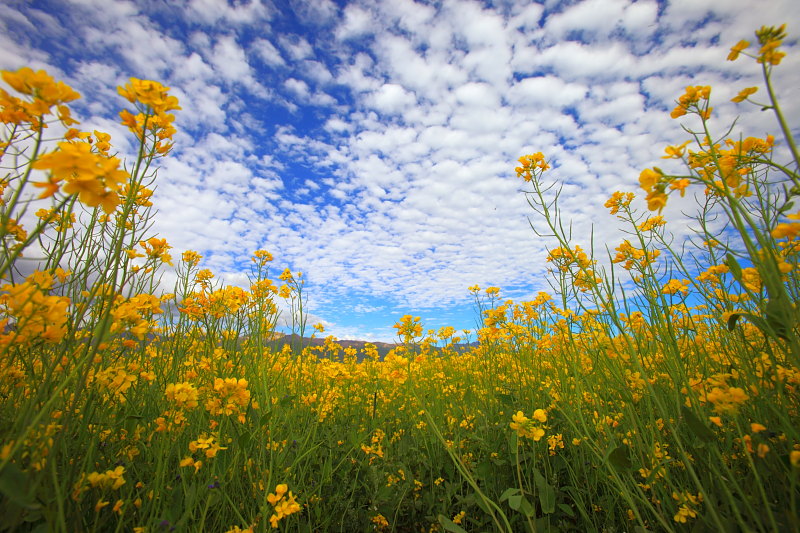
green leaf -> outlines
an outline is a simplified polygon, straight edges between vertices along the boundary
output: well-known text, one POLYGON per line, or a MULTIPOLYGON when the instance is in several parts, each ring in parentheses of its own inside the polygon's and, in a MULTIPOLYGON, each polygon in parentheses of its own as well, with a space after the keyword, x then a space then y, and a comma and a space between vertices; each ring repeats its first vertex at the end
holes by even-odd
POLYGON ((515 494, 508 497, 508 503, 511 508, 517 512, 520 508, 521 502, 524 496, 520 493, 515 494))
POLYGON ((788 302, 782 302, 783 298, 771 298, 767 303, 765 311, 766 318, 766 322, 769 326, 776 334, 779 338, 787 339, 786 333, 795 325, 791 311, 791 304, 788 302))
POLYGON ((19 506, 28 509, 32 509, 36 507, 29 485, 29 478, 15 463, 8 463, 0 474, 0 493, 4 494, 10 501, 19 506))
POLYGON ((740 282, 742 278, 742 271, 741 267, 735 257, 730 253, 726 254, 726 259, 725 263, 729 268, 734 278, 737 282, 740 282))
POLYGON ((540 503, 543 513, 550 514, 555 511, 555 490, 538 470, 534 470, 534 479, 537 489, 540 503))
POLYGON ((627 446, 623 445, 620 445, 615 448, 608 454, 607 459, 618 471, 627 471, 632 468, 632 464, 629 455, 627 446))
POLYGON ((740 313, 732 313, 729 317, 727 322, 727 326, 729 331, 733 331, 738 320, 743 315, 740 313))
POLYGON ((681 414, 692 432, 704 442, 712 442, 715 438, 715 433, 707 426, 689 409, 685 405, 681 407, 681 414))
POLYGON ((505 490, 500 497, 500 502, 508 500, 511 496, 516 494, 520 492, 520 488, 513 487, 505 490))
POLYGON ((533 517, 535 514, 535 509, 533 505, 528 501, 528 499, 523 496, 520 503, 519 512, 523 513, 527 517, 533 517))
POLYGON ((514 405, 516 401, 515 397, 513 395, 504 393, 500 393, 496 394, 496 396, 500 401, 503 405, 514 405))
POLYGON ((575 514, 573 510, 569 505, 565 504, 558 504, 558 508, 565 514, 571 518, 575 518, 575 514))
POLYGON ((296 397, 296 395, 286 395, 281 398, 277 404, 281 407, 286 407, 291 405, 296 397))
POLYGON ((447 531, 454 533, 468 533, 464 529, 442 514, 438 514, 437 518, 441 526, 447 531))

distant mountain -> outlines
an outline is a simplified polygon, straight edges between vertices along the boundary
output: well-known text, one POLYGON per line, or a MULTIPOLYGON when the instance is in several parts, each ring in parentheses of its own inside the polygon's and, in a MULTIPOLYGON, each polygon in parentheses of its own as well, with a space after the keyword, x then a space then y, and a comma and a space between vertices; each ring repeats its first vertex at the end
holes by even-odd
MULTIPOLYGON (((393 349, 401 345, 397 343, 388 343, 373 341, 351 340, 336 340, 335 343, 344 349, 349 347, 358 351, 357 357, 359 361, 365 358, 364 351, 367 344, 375 345, 378 353, 381 360, 393 349)), ((288 335, 284 335, 273 340, 276 345, 277 349, 282 349, 284 345, 289 344, 292 348, 314 346, 322 346, 326 343, 326 338, 317 338, 301 337, 295 333, 288 335)))
MULTIPOLYGON (((375 345, 381 361, 391 350, 403 345, 399 343, 388 343, 372 341, 352 340, 334 340, 336 344, 342 347, 342 349, 350 347, 357 350, 356 358, 360 361, 366 358, 364 352, 367 344, 375 345)), ((276 349, 280 350, 287 344, 296 350, 301 344, 303 348, 310 346, 316 347, 325 345, 326 338, 317 338, 301 337, 295 333, 290 335, 278 336, 273 340, 276 349)), ((455 350, 459 352, 466 351, 476 346, 480 343, 474 342, 469 344, 460 344, 454 345, 455 350)))

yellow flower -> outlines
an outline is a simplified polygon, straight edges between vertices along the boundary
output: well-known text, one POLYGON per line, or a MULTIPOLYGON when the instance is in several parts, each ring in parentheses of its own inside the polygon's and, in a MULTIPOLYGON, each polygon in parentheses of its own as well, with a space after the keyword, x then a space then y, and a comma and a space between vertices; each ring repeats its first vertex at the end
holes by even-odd
POLYGON ((683 280, 671 279, 662 289, 661 293, 671 295, 680 292, 685 295, 689 292, 688 286, 689 284, 688 280, 683 280))
POLYGON ((81 202, 91 207, 101 206, 107 214, 112 213, 121 202, 118 193, 121 187, 130 177, 127 171, 120 169, 120 159, 93 152, 90 144, 82 142, 60 142, 56 151, 44 155, 32 165, 34 169, 50 171, 48 190, 44 194, 52 194, 52 188, 56 183, 65 182, 62 191, 66 194, 77 194, 81 202))
POLYGON ((675 146, 668 146, 665 148, 665 152, 667 155, 661 157, 664 159, 668 159, 672 158, 676 159, 680 159, 684 156, 686 146, 692 141, 688 140, 683 143, 679 145, 675 146))
POLYGON ((758 91, 758 87, 750 87, 744 89, 738 93, 736 97, 732 98, 732 102, 738 103, 743 101, 753 94, 758 91))
POLYGON ((790 452, 789 456, 791 465, 796 468, 800 468, 800 451, 796 450, 794 450, 790 452))
POLYGON ((749 42, 745 40, 740 40, 737 44, 732 47, 730 52, 727 58, 728 61, 732 61, 736 60, 741 52, 745 49, 750 46, 749 42))
POLYGON ((660 179, 662 174, 654 169, 644 169, 640 174, 639 181, 640 187, 646 191, 650 192, 660 179))
POLYGON ((614 215, 618 213, 619 209, 626 208, 629 206, 635 195, 629 192, 625 193, 616 190, 603 206, 610 209, 610 214, 614 215))
MULTIPOLYGON (((519 436, 533 439, 535 441, 539 441, 545 434, 545 430, 534 425, 532 421, 524 415, 523 411, 518 411, 516 414, 512 415, 512 421, 510 424, 510 428, 516 431, 519 436)), ((547 418, 544 410, 538 409, 534 412, 534 418, 540 422, 545 422, 547 418)))
MULTIPOLYGON (((780 223, 772 230, 771 235, 776 239, 782 239, 787 238, 790 242, 797 238, 800 233, 800 223, 796 222, 792 222, 788 223, 780 223)), ((800 220, 800 212, 787 216, 791 220, 800 220)))
POLYGON ((9 71, 2 71, 2 79, 18 92, 23 94, 30 95, 44 102, 50 106, 68 102, 80 98, 79 93, 75 92, 72 88, 62 82, 57 82, 49 75, 43 69, 35 72, 29 67, 23 67, 15 72, 9 71))
POLYGON ((130 78, 129 83, 122 87, 118 87, 118 93, 132 103, 140 102, 143 106, 151 108, 154 112, 158 114, 173 110, 180 110, 177 97, 168 95, 169 88, 155 81, 130 78))
POLYGON ((646 199, 649 210, 661 212, 666 205, 668 197, 662 191, 654 190, 647 195, 646 199))
POLYGON ((690 185, 690 180, 687 178, 683 178, 678 180, 671 183, 669 188, 672 190, 676 190, 680 191, 680 196, 683 197, 685 193, 685 189, 690 185))

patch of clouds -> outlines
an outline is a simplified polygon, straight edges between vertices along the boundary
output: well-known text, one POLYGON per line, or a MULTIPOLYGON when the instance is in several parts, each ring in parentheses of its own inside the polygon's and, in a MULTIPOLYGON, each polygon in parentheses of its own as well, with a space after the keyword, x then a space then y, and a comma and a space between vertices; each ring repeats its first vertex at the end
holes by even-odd
POLYGON ((271 8, 261 0, 244 0, 240 2, 231 3, 226 0, 190 0, 182 12, 196 22, 212 27, 221 23, 233 25, 253 25, 268 21, 271 17, 271 8))
POLYGON ((268 39, 262 38, 258 38, 251 43, 250 48, 260 59, 270 66, 277 67, 286 65, 286 62, 283 58, 280 52, 268 39))
MULTIPOLYGON (((672 163, 660 159, 664 145, 679 143, 687 136, 667 114, 687 84, 714 85, 715 119, 726 124, 741 112, 740 125, 759 135, 773 128, 767 113, 726 102, 742 87, 757 84, 756 64, 724 62, 728 47, 763 23, 776 24, 799 12, 795 2, 776 0, 753 12, 746 0, 732 0, 724 10, 712 3, 680 0, 661 7, 654 1, 588 0, 561 5, 517 4, 495 8, 465 0, 422 5, 409 1, 351 3, 340 8, 331 2, 294 1, 291 6, 300 19, 281 33, 273 31, 287 16, 263 2, 195 0, 167 7, 191 20, 185 28, 166 28, 147 4, 118 1, 81 0, 75 8, 86 20, 55 12, 55 19, 73 21, 76 36, 61 40, 62 52, 0 35, 0 65, 29 63, 60 71, 94 99, 96 80, 108 80, 97 106, 82 108, 85 124, 110 131, 126 153, 133 149, 109 109, 120 104, 112 86, 132 76, 163 80, 181 100, 175 153, 163 160, 154 200, 160 212, 153 228, 179 251, 195 248, 206 256, 203 263, 229 282, 246 285, 246 275, 237 268, 255 249, 268 248, 279 262, 306 273, 314 313, 336 336, 389 341, 398 316, 413 309, 435 324, 469 306, 468 285, 500 285, 508 297, 519 299, 547 289, 545 248, 554 244, 531 233, 532 214, 513 171, 518 156, 542 150, 554 165, 544 180, 563 188, 559 206, 571 222, 577 244, 587 247, 590 234, 601 251, 620 241, 619 223, 602 205, 614 190, 638 191, 638 174, 644 167, 672 163), (265 30, 248 41, 243 27, 257 23, 265 30), (351 320, 340 312, 344 306, 366 316, 351 320), (69 49, 70 61, 57 61, 69 49)), ((798 116, 800 65, 793 55, 774 71, 788 116, 798 116)), ((19 29, 42 17, 29 9, 0 6, 0 25, 19 20, 19 29)), ((677 200, 664 211, 682 239, 688 225, 677 200)), ((471 326, 457 313, 457 327, 471 326)))

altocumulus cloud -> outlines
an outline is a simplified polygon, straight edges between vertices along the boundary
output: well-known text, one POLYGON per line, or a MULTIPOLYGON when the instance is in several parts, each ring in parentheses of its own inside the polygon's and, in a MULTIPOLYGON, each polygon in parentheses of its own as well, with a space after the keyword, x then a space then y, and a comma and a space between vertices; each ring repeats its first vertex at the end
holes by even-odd
MULTIPOLYGON (((771 130, 770 118, 756 110, 726 103, 740 88, 757 83, 757 70, 751 62, 724 62, 728 47, 761 25, 788 22, 790 35, 799 30, 800 5, 792 0, 753 2, 587 0, 574 2, 479 2, 450 0, 429 4, 409 0, 334 2, 313 0, 283 2, 202 0, 163 3, 110 0, 10 1, 0 7, 0 69, 45 68, 86 95, 77 108, 85 127, 109 131, 122 154, 131 149, 114 117, 121 103, 114 90, 131 76, 162 81, 181 99, 176 150, 163 164, 154 201, 160 211, 154 228, 178 251, 193 249, 204 254, 204 264, 230 283, 246 284, 247 259, 255 249, 268 248, 276 257, 276 267, 304 271, 312 310, 334 336, 391 340, 391 324, 406 311, 421 315, 429 327, 472 327, 468 285, 500 285, 508 298, 523 299, 547 288, 544 259, 549 241, 537 239, 529 227, 530 212, 513 173, 517 157, 542 150, 554 164, 551 179, 563 185, 562 204, 578 237, 592 234, 599 252, 621 240, 615 220, 601 206, 614 190, 636 190, 639 171, 657 161, 664 146, 684 140, 668 113, 687 84, 711 84, 720 125, 741 114, 738 125, 756 136, 771 130)), ((796 39, 786 44, 791 54, 776 72, 788 116, 798 117, 800 78, 796 39)), ((677 202, 665 213, 680 239, 686 225, 677 202)))

